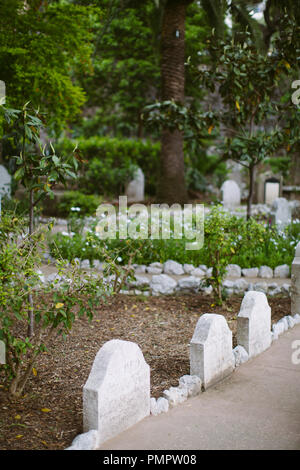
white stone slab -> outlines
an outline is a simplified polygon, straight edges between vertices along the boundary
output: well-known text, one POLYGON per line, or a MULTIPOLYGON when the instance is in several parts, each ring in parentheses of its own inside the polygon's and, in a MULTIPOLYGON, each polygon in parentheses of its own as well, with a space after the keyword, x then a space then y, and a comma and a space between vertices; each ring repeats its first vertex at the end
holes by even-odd
POLYGON ((241 203, 241 192, 239 187, 237 183, 233 180, 226 180, 221 187, 222 199, 222 200, 224 207, 228 207, 229 208, 239 206, 241 203))
POLYGON ((223 379, 233 371, 235 366, 235 361, 232 349, 232 333, 223 315, 211 314, 204 314, 199 319, 195 329, 193 337, 190 344, 190 375, 195 375, 200 377, 204 389, 223 379))
POLYGON ((140 202, 144 200, 144 194, 145 180, 143 171, 139 168, 135 171, 134 177, 127 186, 126 191, 125 193, 128 199, 128 202, 140 202))
POLYGON ((274 200, 274 201, 272 205, 272 214, 275 225, 277 226, 279 230, 284 230, 284 229, 287 225, 291 223, 292 215, 292 210, 288 200, 284 199, 286 198, 279 197, 274 200))
POLYGON ((11 193, 11 176, 8 172, 6 168, 2 165, 0 165, 0 195, 5 196, 5 195, 9 197, 10 197, 11 193))
POLYGON ((6 351, 5 344, 4 342, 0 340, 0 364, 6 364, 6 351))
POLYGON ((101 443, 127 429, 150 414, 150 369, 143 356, 142 352, 136 343, 116 339, 105 343, 96 356, 88 379, 83 389, 83 425, 84 433, 93 430, 99 431, 99 442, 101 443))
POLYGON ((298 256, 294 258, 291 269, 291 311, 292 315, 299 314, 300 314, 300 254, 298 258, 298 256))
POLYGON ((242 302, 240 311, 237 318, 237 343, 245 348, 250 357, 256 356, 268 348, 271 344, 271 310, 266 295, 262 292, 254 291, 250 291, 245 294, 242 302))

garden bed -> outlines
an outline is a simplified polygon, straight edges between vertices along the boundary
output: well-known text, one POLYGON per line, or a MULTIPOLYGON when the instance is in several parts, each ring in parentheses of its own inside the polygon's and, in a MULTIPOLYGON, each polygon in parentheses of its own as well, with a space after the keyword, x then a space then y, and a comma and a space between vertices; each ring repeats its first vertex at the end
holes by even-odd
MULTIPOLYGON (((18 400, 8 398, 3 385, 0 386, 0 450, 47 449, 57 450, 67 448, 76 436, 82 432, 82 388, 87 379, 96 354, 105 342, 116 338, 136 342, 142 349, 145 359, 151 368, 151 396, 160 397, 163 391, 171 386, 177 386, 179 377, 189 373, 189 344, 199 316, 204 313, 223 313, 233 333, 233 345, 236 346, 236 318, 240 308, 242 297, 233 296, 221 307, 215 306, 211 296, 194 294, 165 297, 151 297, 118 295, 96 309, 94 317, 91 323, 84 319, 78 319, 66 341, 61 336, 55 340, 48 352, 41 355, 35 367, 37 374, 30 379, 24 397, 18 400)), ((272 324, 284 316, 290 314, 290 297, 276 297, 268 299, 272 310, 272 324)))

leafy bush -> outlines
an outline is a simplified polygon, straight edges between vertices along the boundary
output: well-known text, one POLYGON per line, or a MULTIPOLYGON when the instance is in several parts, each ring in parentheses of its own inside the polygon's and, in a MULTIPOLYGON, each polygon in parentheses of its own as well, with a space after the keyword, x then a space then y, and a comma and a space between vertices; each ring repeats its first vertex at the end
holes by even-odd
POLYGON ((282 264, 291 265, 294 255, 295 246, 300 237, 300 224, 295 223, 290 225, 284 233, 280 233, 275 228, 258 222, 253 219, 247 221, 241 218, 231 216, 219 208, 213 208, 210 214, 205 217, 205 225, 204 229, 205 235, 203 248, 199 250, 186 250, 186 244, 188 240, 184 237, 180 239, 171 238, 167 240, 162 239, 154 240, 149 238, 144 240, 135 240, 129 239, 125 240, 115 239, 100 240, 95 232, 96 221, 88 234, 83 236, 78 233, 72 236, 60 233, 55 235, 50 242, 50 249, 54 257, 60 256, 71 261, 75 258, 88 259, 100 259, 98 250, 99 246, 105 246, 107 250, 113 253, 119 250, 121 254, 120 264, 126 264, 132 252, 136 251, 132 262, 139 264, 149 264, 155 261, 166 262, 169 258, 183 264, 190 263, 196 266, 203 264, 210 266, 217 265, 216 257, 221 255, 224 266, 233 263, 239 264, 242 268, 255 267, 267 265, 273 268, 282 264))
POLYGON ((68 334, 75 320, 77 310, 79 316, 87 315, 91 319, 93 311, 93 305, 99 303, 99 297, 104 295, 105 289, 98 280, 89 278, 74 265, 68 272, 68 277, 71 281, 64 280, 65 268, 63 262, 58 265, 60 275, 62 280, 59 284, 55 281, 47 285, 38 285, 39 277, 37 270, 41 264, 41 255, 45 249, 45 230, 39 229, 30 235, 24 233, 24 221, 6 213, 2 217, 0 223, 0 248, 1 252, 0 267, 0 340, 4 341, 6 349, 6 364, 0 367, 4 373, 9 384, 9 390, 12 395, 20 396, 33 369, 37 356, 44 351, 51 338, 56 334, 68 334), (35 334, 30 337, 28 332, 31 315, 33 315, 35 328, 35 334))
POLYGON ((146 192, 151 195, 155 194, 156 183, 157 179, 160 147, 160 143, 153 143, 149 140, 127 139, 122 139, 106 137, 99 137, 95 136, 88 139, 80 138, 75 142, 69 139, 64 139, 56 146, 61 153, 68 155, 77 143, 82 159, 86 162, 83 168, 83 173, 79 183, 79 189, 88 194, 99 194, 119 195, 121 190, 129 179, 133 174, 136 166, 141 167, 145 175, 146 192))
POLYGON ((79 191, 66 191, 62 197, 58 205, 58 211, 57 215, 63 217, 68 217, 72 211, 70 210, 73 208, 79 208, 80 216, 90 216, 95 215, 97 207, 101 204, 102 200, 101 196, 93 195, 86 195, 79 191))

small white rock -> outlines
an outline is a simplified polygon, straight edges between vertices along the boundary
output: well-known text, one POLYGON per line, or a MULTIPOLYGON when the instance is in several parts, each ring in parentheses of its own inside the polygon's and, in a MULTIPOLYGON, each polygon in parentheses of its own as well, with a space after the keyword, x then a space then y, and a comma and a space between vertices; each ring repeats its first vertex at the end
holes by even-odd
POLYGON ((233 350, 233 352, 235 360, 235 367, 237 367, 241 364, 249 360, 249 356, 245 348, 240 345, 237 345, 233 350))
POLYGON ((213 268, 211 267, 209 268, 207 268, 206 273, 206 277, 208 278, 212 276, 213 272, 213 268))
POLYGON ((163 397, 168 400, 170 408, 171 407, 173 407, 179 404, 184 402, 187 398, 187 394, 188 394, 187 390, 185 388, 175 387, 170 387, 170 389, 164 391, 163 393, 163 397))
MULTIPOLYGON (((157 266, 156 267, 156 263, 152 263, 152 265, 149 265, 146 269, 147 273, 154 275, 155 274, 161 274, 163 269, 162 268, 161 266, 157 266), (153 266, 154 264, 155 266, 153 266)), ((159 262, 158 264, 160 264, 159 262)))
POLYGON ((226 271, 226 275, 229 277, 241 277, 241 269, 239 265, 233 264, 229 264, 227 267, 226 271))
POLYGON ((172 260, 169 260, 164 263, 163 270, 165 274, 178 275, 180 275, 184 274, 184 270, 181 264, 172 260))
POLYGON ((185 375, 179 378, 179 387, 184 388, 186 388, 188 397, 192 397, 197 395, 201 393, 202 389, 202 384, 201 379, 197 376, 185 375))
POLYGON ((197 267, 199 268, 203 271, 206 272, 208 268, 207 267, 206 265, 202 264, 197 267))
POLYGON ((152 288, 152 293, 153 295, 166 294, 170 294, 174 293, 174 291, 177 285, 177 283, 174 279, 169 276, 165 274, 161 274, 159 275, 154 275, 151 280, 150 285, 151 290, 152 288))
POLYGON ((259 272, 258 277, 263 278, 272 278, 273 276, 273 272, 272 268, 271 268, 267 266, 262 266, 259 268, 259 272))
POLYGON ((274 339, 277 339, 279 335, 280 335, 285 332, 285 327, 283 323, 277 322, 277 323, 273 325, 272 330, 274 335, 274 339))
POLYGON ((288 316, 286 316, 287 322, 288 322, 288 326, 289 328, 293 328, 295 326, 295 322, 294 318, 290 315, 288 316))
POLYGON ((262 292, 266 294, 268 291, 268 284, 265 282, 258 282, 260 283, 255 283, 254 286, 254 290, 260 292, 262 292))
POLYGON ((286 317, 284 317, 280 319, 278 323, 279 324, 283 324, 284 326, 284 331, 287 331, 289 327, 288 321, 286 317))
POLYGON ((199 287, 201 282, 199 278, 193 276, 189 276, 178 280, 178 289, 181 290, 197 290, 199 287))
POLYGON ((155 398, 153 397, 151 397, 150 400, 150 413, 155 416, 158 415, 157 402, 155 398))
POLYGON ((157 409, 159 414, 162 413, 168 412, 169 408, 169 403, 167 399, 163 397, 159 397, 157 401, 157 409))
POLYGON ((96 450, 99 446, 99 434, 97 430, 91 430, 87 432, 79 435, 74 439, 71 446, 66 449, 67 450, 96 450))
POLYGON ((90 261, 87 259, 83 260, 81 262, 81 268, 84 269, 89 269, 90 267, 90 261))
POLYGON ((290 274, 290 269, 288 265, 286 264, 278 266, 277 266, 274 271, 274 277, 277 278, 288 278, 290 274))
POLYGON ((135 273, 137 274, 141 274, 146 272, 146 266, 144 265, 138 265, 134 267, 135 273))
POLYGON ((300 315, 298 314, 296 314, 292 317, 295 323, 296 324, 300 324, 300 315))
POLYGON ((205 276, 205 272, 201 269, 200 268, 196 268, 191 271, 191 275, 197 277, 203 277, 205 276))
POLYGON ((246 268, 242 269, 242 275, 245 277, 254 278, 258 277, 259 269, 255 267, 253 268, 246 268))
POLYGON ((184 271, 186 274, 190 274, 192 270, 193 271, 195 269, 194 265, 190 264, 184 264, 183 267, 184 271))

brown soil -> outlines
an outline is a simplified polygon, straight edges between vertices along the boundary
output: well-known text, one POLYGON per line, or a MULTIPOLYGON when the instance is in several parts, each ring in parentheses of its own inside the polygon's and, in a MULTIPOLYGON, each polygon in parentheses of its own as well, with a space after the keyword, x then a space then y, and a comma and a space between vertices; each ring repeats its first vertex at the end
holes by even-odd
MULTIPOLYGON (((198 318, 204 313, 219 313, 225 316, 232 331, 234 346, 236 345, 236 319, 241 303, 241 297, 233 296, 221 307, 215 306, 211 297, 197 294, 165 297, 151 297, 119 295, 110 300, 108 304, 99 306, 91 323, 84 319, 77 320, 67 340, 60 337, 53 342, 48 352, 41 355, 35 367, 38 376, 32 376, 28 384, 24 397, 17 399, 9 399, 4 384, 0 385, 0 450, 31 450, 46 449, 59 450, 68 447, 76 436, 82 432, 82 388, 88 377, 93 361, 98 350, 106 341, 117 338, 136 342, 143 352, 145 359, 151 368, 151 395, 157 398, 162 395, 162 391, 172 386, 177 386, 179 377, 189 373, 189 344, 198 318)), ((268 299, 272 309, 272 323, 290 313, 290 300, 287 296, 268 299)))

